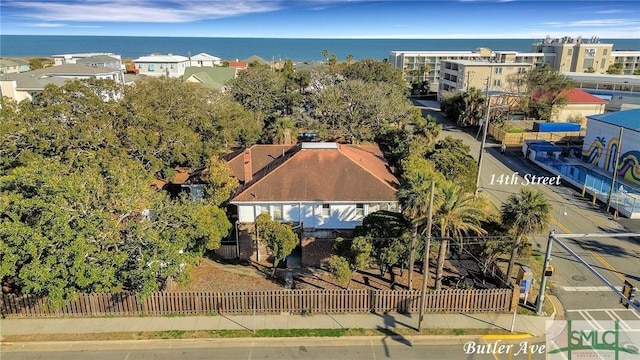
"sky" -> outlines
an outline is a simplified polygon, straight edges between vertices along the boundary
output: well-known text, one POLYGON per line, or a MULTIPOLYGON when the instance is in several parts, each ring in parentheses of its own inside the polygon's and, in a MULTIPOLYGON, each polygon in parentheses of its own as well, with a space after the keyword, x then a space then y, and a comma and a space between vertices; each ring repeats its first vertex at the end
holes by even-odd
POLYGON ((217 37, 278 38, 384 38, 403 39, 534 38, 571 36, 596 37, 607 39, 640 38, 640 0, 593 1, 589 0, 562 1, 544 0, 525 1, 519 0, 433 0, 395 1, 334 0, 66 0, 0 0, 0 33, 18 35, 85 35, 130 36, 217 37))

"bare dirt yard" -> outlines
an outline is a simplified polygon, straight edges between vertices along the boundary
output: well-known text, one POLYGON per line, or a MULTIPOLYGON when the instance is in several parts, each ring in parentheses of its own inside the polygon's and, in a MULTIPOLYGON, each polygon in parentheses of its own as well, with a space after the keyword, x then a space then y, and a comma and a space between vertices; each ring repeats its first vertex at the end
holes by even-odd
MULTIPOLYGON (((271 277, 271 271, 270 264, 264 263, 246 262, 242 263, 204 258, 199 265, 191 269, 191 282, 183 286, 177 285, 169 290, 176 291, 227 291, 276 290, 285 288, 285 280, 287 276, 293 279, 292 289, 340 289, 345 288, 337 283, 330 273, 320 268, 288 269, 277 269, 276 277, 271 277)), ((381 277, 378 268, 372 267, 354 273, 349 288, 354 289, 378 289, 385 290, 389 289, 402 290, 408 289, 408 270, 402 272, 397 268, 381 277)), ((476 275, 480 272, 478 265, 473 260, 452 258, 445 262, 443 288, 469 287, 485 287, 490 288, 493 284, 487 282, 483 283, 476 275)), ((416 266, 413 277, 413 289, 422 289, 423 275, 416 266)), ((431 259, 430 274, 428 286, 432 290, 435 286, 435 259, 431 259)))

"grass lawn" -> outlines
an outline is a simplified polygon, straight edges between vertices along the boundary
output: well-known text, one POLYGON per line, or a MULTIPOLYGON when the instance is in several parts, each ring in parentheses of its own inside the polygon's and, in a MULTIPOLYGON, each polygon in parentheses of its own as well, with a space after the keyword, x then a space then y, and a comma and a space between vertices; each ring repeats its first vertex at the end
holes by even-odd
POLYGON ((116 340, 143 340, 166 339, 195 339, 218 338, 262 338, 267 337, 271 338, 284 337, 335 337, 358 336, 391 336, 398 335, 402 336, 421 335, 441 336, 446 335, 454 336, 471 335, 487 335, 512 334, 507 331, 499 329, 425 329, 421 332, 409 329, 396 329, 392 330, 386 329, 277 329, 270 330, 265 329, 254 332, 247 330, 226 330, 192 331, 175 330, 171 331, 147 332, 120 332, 85 334, 14 335, 10 336, 5 336, 3 342, 7 343, 16 342, 63 341, 93 341, 116 340))

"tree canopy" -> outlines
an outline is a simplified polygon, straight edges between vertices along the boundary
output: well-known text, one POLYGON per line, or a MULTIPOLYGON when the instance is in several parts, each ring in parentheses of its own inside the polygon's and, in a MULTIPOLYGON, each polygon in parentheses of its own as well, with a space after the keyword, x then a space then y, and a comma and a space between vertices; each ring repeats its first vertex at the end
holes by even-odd
MULTIPOLYGON (((14 290, 48 297, 52 304, 58 304, 80 292, 131 290, 146 294, 161 288, 168 277, 187 281, 190 267, 207 250, 216 249, 232 227, 220 205, 226 202, 237 185, 226 163, 217 160, 216 155, 226 147, 219 137, 221 103, 233 101, 194 86, 168 79, 150 79, 125 89, 108 80, 70 81, 59 87, 50 85, 31 102, 25 101, 18 104, 2 99, 0 134, 0 278, 14 290), (193 201, 187 197, 172 198, 150 186, 153 180, 173 172, 174 166, 205 167, 207 172, 204 201, 193 201), (197 100, 210 105, 193 106, 197 100)), ((238 107, 240 116, 250 123, 254 117, 238 107)))

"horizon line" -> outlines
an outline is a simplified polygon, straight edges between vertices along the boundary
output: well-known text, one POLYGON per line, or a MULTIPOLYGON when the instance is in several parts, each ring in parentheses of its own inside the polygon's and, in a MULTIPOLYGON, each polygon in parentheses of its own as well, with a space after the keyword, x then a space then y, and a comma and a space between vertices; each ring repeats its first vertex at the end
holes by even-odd
MULTIPOLYGON (((534 40, 538 39, 542 40, 547 38, 547 36, 541 37, 434 37, 430 36, 426 37, 375 37, 371 36, 345 37, 280 37, 276 36, 272 37, 256 36, 209 36, 201 35, 181 36, 159 35, 142 35, 138 36, 126 35, 89 35, 67 34, 10 34, 2 33, 0 36, 34 36, 51 37, 58 36, 81 37, 120 37, 143 38, 147 37, 154 38, 227 38, 250 39, 263 39, 314 40, 406 40, 484 40, 488 39, 505 40, 534 40)), ((598 36, 583 36, 582 39, 587 40, 594 38, 609 40, 609 39, 640 40, 640 37, 612 37, 602 38, 598 36)), ((549 36, 548 37, 553 39, 566 37, 575 38, 572 36, 549 36)))

